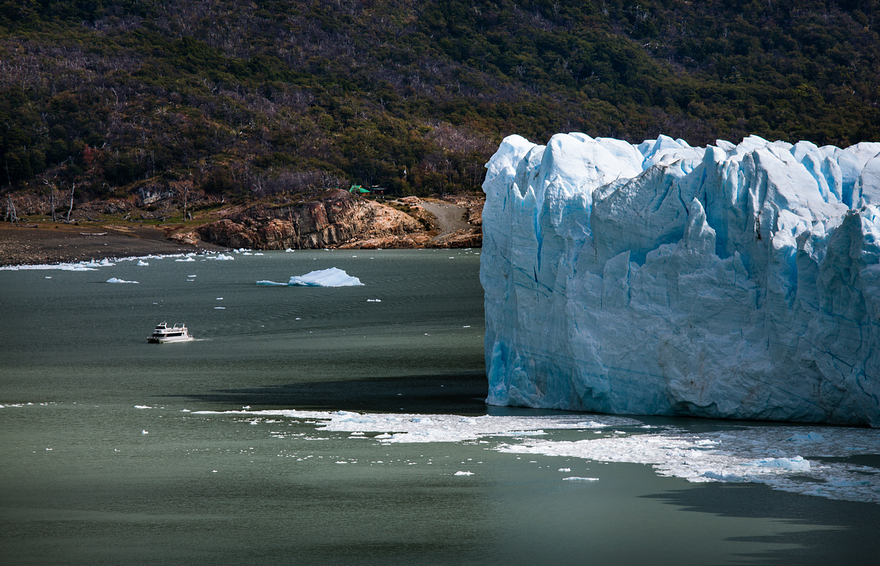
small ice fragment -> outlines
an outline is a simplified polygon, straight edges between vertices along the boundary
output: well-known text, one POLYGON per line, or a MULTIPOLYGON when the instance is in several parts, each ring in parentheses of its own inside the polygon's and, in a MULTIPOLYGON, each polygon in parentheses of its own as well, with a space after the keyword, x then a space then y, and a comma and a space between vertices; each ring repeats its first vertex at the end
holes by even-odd
POLYGON ((590 482, 599 481, 599 478, 587 477, 581 477, 569 476, 571 477, 567 477, 563 478, 563 481, 579 481, 590 482))
POLYGON ((796 456, 791 458, 769 458, 753 461, 745 464, 745 465, 769 468, 777 468, 789 470, 795 470, 802 471, 811 469, 809 461, 800 456, 796 456))
POLYGON ((791 437, 786 440, 793 442, 822 442, 826 439, 820 434, 815 432, 810 432, 806 434, 796 433, 791 437))
POLYGON ((558 471, 561 472, 571 472, 571 469, 569 468, 559 468, 558 471))
POLYGON ((454 473, 454 476, 469 476, 474 475, 474 473, 469 471, 458 471, 454 473))
POLYGON ((145 435, 149 434, 147 430, 146 432, 145 428, 143 431, 142 429, 142 434, 145 435))
POLYGON ((114 278, 111 278, 106 281, 107 283, 120 284, 136 284, 139 282, 135 281, 129 281, 113 277, 114 278))

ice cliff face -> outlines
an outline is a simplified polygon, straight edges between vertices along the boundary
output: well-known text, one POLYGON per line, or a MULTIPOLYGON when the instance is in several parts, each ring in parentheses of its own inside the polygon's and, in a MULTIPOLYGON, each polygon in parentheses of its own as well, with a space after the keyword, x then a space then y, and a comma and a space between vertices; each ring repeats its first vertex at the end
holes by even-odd
POLYGON ((542 147, 517 136, 507 137, 486 167, 481 281, 485 290, 488 403, 615 413, 672 415, 880 425, 880 143, 862 143, 845 149, 769 141, 753 136, 736 145, 725 142, 699 149, 665 136, 636 145, 619 140, 559 134, 542 147))

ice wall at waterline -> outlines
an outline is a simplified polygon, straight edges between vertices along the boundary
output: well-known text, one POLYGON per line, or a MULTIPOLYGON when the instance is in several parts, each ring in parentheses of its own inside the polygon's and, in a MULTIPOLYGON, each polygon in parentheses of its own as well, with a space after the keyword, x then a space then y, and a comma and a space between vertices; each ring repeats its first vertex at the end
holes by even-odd
POLYGON ((725 142, 699 149, 665 136, 636 145, 619 140, 560 133, 542 147, 517 136, 507 137, 487 165, 481 267, 486 316, 486 356, 490 404, 556 408, 624 414, 650 414, 880 425, 880 143, 863 143, 844 149, 801 142, 794 145, 750 137, 738 145, 725 142))

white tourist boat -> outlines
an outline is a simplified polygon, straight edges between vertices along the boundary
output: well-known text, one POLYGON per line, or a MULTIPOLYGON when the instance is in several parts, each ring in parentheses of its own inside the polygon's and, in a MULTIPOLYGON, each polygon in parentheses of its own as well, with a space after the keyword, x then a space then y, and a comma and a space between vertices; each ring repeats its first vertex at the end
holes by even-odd
POLYGON ((170 327, 165 321, 156 326, 153 332, 147 340, 148 343, 168 343, 192 341, 193 337, 189 334, 185 324, 176 324, 170 327))

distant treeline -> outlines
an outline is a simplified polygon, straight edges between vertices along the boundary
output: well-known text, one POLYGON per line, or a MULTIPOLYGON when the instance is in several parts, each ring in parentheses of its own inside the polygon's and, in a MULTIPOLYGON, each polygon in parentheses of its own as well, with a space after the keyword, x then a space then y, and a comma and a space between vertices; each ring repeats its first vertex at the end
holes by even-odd
POLYGON ((642 0, 637 4, 620 0, 278 0, 169 2, 156 0, 20 0, 0 2, 0 185, 4 190, 75 184, 91 196, 126 196, 135 185, 148 181, 187 182, 209 193, 243 197, 283 192, 316 191, 353 183, 384 186, 392 195, 479 191, 484 165, 503 137, 515 132, 541 143, 557 132, 576 131, 637 141, 665 134, 699 145, 756 134, 767 138, 843 146, 880 137, 880 2, 801 0, 642 0))

